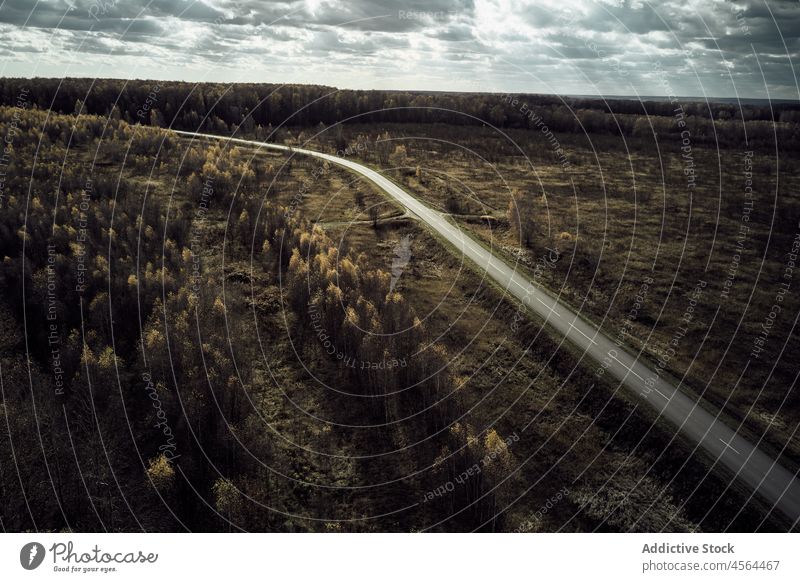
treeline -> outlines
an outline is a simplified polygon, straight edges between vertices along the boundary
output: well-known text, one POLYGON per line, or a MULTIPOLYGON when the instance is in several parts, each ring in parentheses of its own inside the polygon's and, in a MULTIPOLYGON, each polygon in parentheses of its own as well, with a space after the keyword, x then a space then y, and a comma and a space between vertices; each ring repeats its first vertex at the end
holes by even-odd
POLYGON ((38 108, 67 114, 80 112, 184 130, 226 133, 236 130, 264 138, 281 139, 275 128, 331 125, 342 122, 373 123, 445 123, 455 125, 479 125, 490 123, 498 127, 540 129, 544 126, 553 132, 619 135, 630 137, 676 133, 689 129, 695 143, 719 143, 724 146, 743 144, 746 137, 751 145, 779 141, 783 149, 796 149, 800 143, 800 103, 778 102, 766 105, 719 103, 707 103, 589 99, 540 95, 505 95, 482 93, 447 93, 343 90, 317 85, 225 84, 97 79, 16 79, 0 78, 0 103, 12 106, 22 91, 30 91, 32 100, 38 108), (680 112, 687 124, 679 129, 675 117, 680 112))
POLYGON ((127 164, 144 172, 151 167, 153 146, 169 153, 174 146, 168 133, 155 128, 137 128, 95 117, 72 118, 19 108, 0 108, 0 131, 7 146, 0 228, 0 285, 5 290, 0 308, 4 337, 0 352, 2 383, 2 415, 7 422, 0 434, 0 515, 5 530, 18 531, 31 529, 88 531, 178 529, 175 514, 165 510, 162 491, 152 485, 176 473, 161 456, 170 452, 176 433, 151 428, 167 416, 163 408, 155 408, 145 388, 149 374, 137 351, 141 319, 151 312, 162 293, 170 294, 178 290, 182 277, 181 247, 186 243, 187 222, 167 219, 162 206, 142 204, 144 193, 128 175, 108 165, 101 144, 118 140, 131 151, 127 164))
POLYGON ((321 230, 313 230, 300 216, 261 198, 258 183, 275 183, 273 167, 249 163, 240 150, 190 143, 158 128, 133 126, 122 119, 55 114, 19 107, 0 109, 0 135, 8 136, 0 217, 0 285, 7 290, 0 302, 0 416, 0 521, 5 530, 139 531, 212 530, 314 531, 345 527, 408 530, 432 524, 445 530, 499 529, 504 487, 495 489, 514 465, 506 438, 465 424, 456 380, 447 371, 447 351, 433 345, 404 297, 390 290, 388 274, 371 269, 365 257, 341 252, 321 230), (288 359, 288 344, 279 354, 281 373, 274 387, 263 369, 251 319, 254 311, 264 318, 259 327, 265 345, 283 345, 281 321, 295 348, 350 393, 319 396, 320 406, 341 421, 376 427, 373 435, 348 445, 303 414, 276 413, 276 396, 293 385, 301 394, 313 391, 300 361, 288 359), (371 485, 375 464, 368 459, 386 450, 407 450, 397 478, 382 488, 348 489, 350 485, 371 485), (227 262, 255 260, 250 273, 207 269, 224 244, 227 262), (356 459, 343 468, 313 452, 327 449, 341 454, 344 445, 356 459), (320 341, 322 328, 357 365, 346 365, 320 341), (358 519, 395 511, 402 502, 409 508, 387 524, 358 519), (253 297, 251 283, 264 291, 253 297))

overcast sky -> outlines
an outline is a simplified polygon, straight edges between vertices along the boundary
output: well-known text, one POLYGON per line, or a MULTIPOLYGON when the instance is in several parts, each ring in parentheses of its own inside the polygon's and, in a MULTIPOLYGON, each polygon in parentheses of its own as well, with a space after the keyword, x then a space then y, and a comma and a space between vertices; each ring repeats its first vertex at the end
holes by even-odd
POLYGON ((799 98, 795 64, 800 63, 800 4, 797 0, 746 1, 692 0, 646 2, 614 0, 340 0, 202 0, 0 0, 0 76, 71 76, 230 81, 319 83, 344 88, 368 88, 581 94, 799 98))

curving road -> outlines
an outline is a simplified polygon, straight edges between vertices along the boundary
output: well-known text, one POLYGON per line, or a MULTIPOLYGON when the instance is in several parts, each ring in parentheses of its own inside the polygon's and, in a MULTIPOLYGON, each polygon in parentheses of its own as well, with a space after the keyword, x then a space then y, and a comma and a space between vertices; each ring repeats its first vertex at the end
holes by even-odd
POLYGON ((701 447, 706 453, 733 472, 739 480, 758 493, 768 504, 788 518, 796 526, 800 517, 800 481, 793 474, 709 412, 710 406, 701 407, 698 403, 660 376, 657 370, 620 347, 596 327, 580 318, 572 309, 544 290, 447 220, 443 214, 427 206, 376 171, 348 159, 310 150, 209 134, 175 131, 184 136, 213 139, 312 156, 348 169, 366 178, 405 207, 414 216, 425 223, 527 307, 545 319, 548 324, 599 363, 607 374, 617 378, 628 390, 656 412, 674 424, 684 436, 701 447))

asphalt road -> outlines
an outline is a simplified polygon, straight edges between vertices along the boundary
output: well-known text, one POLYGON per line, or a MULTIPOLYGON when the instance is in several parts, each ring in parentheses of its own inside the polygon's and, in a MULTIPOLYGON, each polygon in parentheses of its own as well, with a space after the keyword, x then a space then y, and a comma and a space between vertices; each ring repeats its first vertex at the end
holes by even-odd
POLYGON ((521 302, 544 319, 552 327, 597 362, 607 374, 616 378, 643 403, 676 426, 685 437, 697 444, 713 459, 734 473, 739 480, 755 491, 763 500, 797 525, 800 515, 800 481, 793 474, 709 412, 713 407, 699 404, 662 377, 657 369, 623 349, 596 327, 580 318, 572 309, 544 290, 473 239, 439 212, 427 206, 376 171, 348 159, 310 150, 200 133, 176 132, 188 136, 215 139, 316 157, 348 169, 368 179, 401 204, 413 215, 426 224, 521 302))

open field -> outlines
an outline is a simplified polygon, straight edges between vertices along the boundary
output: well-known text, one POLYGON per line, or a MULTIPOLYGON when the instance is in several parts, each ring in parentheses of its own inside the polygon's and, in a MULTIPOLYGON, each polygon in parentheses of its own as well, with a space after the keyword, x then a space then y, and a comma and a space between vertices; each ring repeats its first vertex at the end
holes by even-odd
MULTIPOLYGON (((357 224, 328 229, 331 236, 356 253, 366 252, 375 268, 389 268, 397 245, 406 237, 413 237, 412 258, 397 287, 417 313, 431 336, 453 356, 448 370, 459 379, 458 398, 462 400, 475 427, 493 427, 502 435, 516 434, 522 438, 513 447, 515 462, 503 490, 503 499, 515 498, 534 483, 533 487, 508 510, 508 529, 543 531, 555 527, 578 531, 588 528, 615 529, 624 523, 641 530, 703 527, 706 510, 705 496, 715 497, 721 486, 705 474, 703 458, 694 457, 684 465, 689 450, 679 438, 658 461, 646 450, 660 450, 670 438, 670 431, 651 426, 647 413, 634 416, 635 403, 619 402, 610 383, 593 381, 594 363, 580 363, 569 349, 550 340, 541 320, 517 329, 515 306, 502 297, 502 292, 485 282, 415 224, 404 220, 379 227, 357 224), (550 492, 576 487, 574 498, 533 526, 525 519, 547 503, 550 492), (654 508, 650 494, 674 508, 663 512, 654 508), (617 508, 615 501, 625 498, 625 506, 617 508), (674 500, 688 498, 689 503, 678 510, 683 504, 674 500), (701 482, 699 492, 687 493, 701 482)), ((727 512, 720 504, 720 513, 704 526, 714 529, 713 520, 727 512)), ((730 512, 736 508, 735 491, 731 491, 730 512)))
MULTIPOLYGON (((694 148, 692 153, 698 176, 695 187, 688 189, 680 151, 670 142, 661 144, 661 157, 645 152, 654 150, 639 139, 624 145, 604 136, 591 142, 560 135, 571 164, 567 170, 528 132, 509 132, 509 142, 503 147, 489 129, 473 130, 469 139, 453 138, 453 130, 437 125, 439 136, 427 127, 423 138, 409 126, 385 126, 375 132, 376 138, 388 131, 393 143, 405 146, 403 170, 385 166, 390 175, 432 206, 448 211, 489 247, 504 254, 526 272, 615 336, 624 334, 623 340, 681 380, 686 388, 708 399, 743 430, 767 441, 775 454, 786 454, 790 463, 797 463, 799 450, 794 434, 800 420, 792 355, 799 347, 793 325, 800 305, 794 268, 800 213, 798 163, 792 156, 781 156, 777 175, 774 153, 762 148, 746 155, 744 151, 694 148), (521 245, 506 216, 512 191, 531 192, 537 231, 533 245, 521 245), (700 281, 707 283, 701 294, 690 296, 700 281), (770 329, 763 346, 759 343, 765 323, 770 329), (769 316, 777 302, 781 313, 769 316)), ((352 135, 364 135, 366 127, 353 127, 352 135)), ((378 158, 366 156, 366 160, 380 167, 378 158)))

